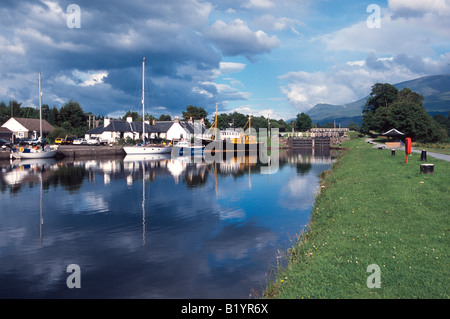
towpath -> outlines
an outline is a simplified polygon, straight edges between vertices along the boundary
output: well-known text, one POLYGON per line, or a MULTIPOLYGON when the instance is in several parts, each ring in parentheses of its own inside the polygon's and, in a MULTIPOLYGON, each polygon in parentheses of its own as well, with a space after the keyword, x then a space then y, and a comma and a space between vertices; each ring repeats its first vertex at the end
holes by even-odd
MULTIPOLYGON (((450 155, 448 155, 432 152, 427 151, 427 156, 430 156, 439 159, 450 161, 450 155)), ((385 145, 381 143, 374 142, 374 139, 372 138, 366 138, 365 141, 369 143, 374 144, 373 148, 377 148, 380 146, 385 147, 385 145)), ((421 154, 420 153, 423 151, 412 148, 412 152, 421 154)))

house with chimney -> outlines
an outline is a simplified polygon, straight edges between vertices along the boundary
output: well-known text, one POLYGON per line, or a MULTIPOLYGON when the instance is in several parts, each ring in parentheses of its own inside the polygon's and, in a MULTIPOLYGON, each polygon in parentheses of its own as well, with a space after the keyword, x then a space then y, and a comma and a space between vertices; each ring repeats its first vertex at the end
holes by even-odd
POLYGON ((176 115, 173 121, 154 121, 153 125, 155 133, 154 137, 165 138, 163 139, 178 141, 183 139, 185 140, 189 140, 202 137, 206 130, 205 129, 204 120, 197 121, 193 121, 192 118, 187 121, 180 121, 176 115))
MULTIPOLYGON (((147 121, 144 126, 146 140, 163 139, 171 141, 177 141, 183 139, 189 140, 193 137, 201 137, 205 131, 204 122, 202 121, 195 122, 191 120, 187 121, 180 121, 177 116, 173 121, 154 121, 150 125, 147 121)), ((86 132, 85 139, 97 138, 104 143, 115 143, 122 139, 130 138, 134 140, 140 139, 143 140, 143 126, 142 122, 133 122, 131 117, 127 117, 127 121, 104 119, 104 125, 97 127, 86 132)))
POLYGON ((118 120, 112 120, 108 118, 104 118, 104 124, 95 128, 88 130, 85 135, 86 139, 94 138, 98 138, 101 142, 106 143, 116 143, 121 139, 125 139, 130 138, 134 140, 143 139, 143 133, 145 128, 145 136, 147 140, 151 130, 151 126, 146 122, 144 127, 142 122, 134 122, 131 117, 127 117, 126 121, 118 120))
MULTIPOLYGON (((22 118, 12 117, 1 126, 7 129, 12 132, 13 138, 26 139, 35 139, 39 138, 40 134, 40 120, 31 118, 22 118)), ((42 131, 43 137, 47 136, 50 132, 54 130, 54 127, 45 120, 42 120, 42 131)))

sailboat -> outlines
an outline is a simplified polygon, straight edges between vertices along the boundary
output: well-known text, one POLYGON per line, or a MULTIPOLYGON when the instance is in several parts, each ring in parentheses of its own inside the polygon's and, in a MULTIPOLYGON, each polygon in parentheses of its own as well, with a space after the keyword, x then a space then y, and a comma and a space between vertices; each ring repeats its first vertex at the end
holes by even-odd
POLYGON ((146 144, 145 139, 145 100, 144 102, 145 96, 145 56, 142 63, 142 119, 143 141, 144 141, 141 145, 133 146, 127 146, 123 147, 123 148, 127 155, 136 155, 153 154, 157 154, 170 153, 173 146, 167 145, 146 144))
MULTIPOLYGON (((37 146, 30 148, 25 148, 21 147, 16 150, 11 152, 11 158, 22 159, 37 159, 50 158, 55 157, 58 151, 58 146, 37 146)), ((42 125, 42 101, 41 78, 41 72, 39 72, 39 102, 40 124, 40 133, 39 142, 43 142, 42 125)))

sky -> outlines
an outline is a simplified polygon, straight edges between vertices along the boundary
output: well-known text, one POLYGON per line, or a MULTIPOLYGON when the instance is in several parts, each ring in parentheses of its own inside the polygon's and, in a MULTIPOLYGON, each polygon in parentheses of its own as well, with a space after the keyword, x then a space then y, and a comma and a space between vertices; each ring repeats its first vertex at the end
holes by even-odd
POLYGON ((145 56, 145 96, 146 112, 158 117, 163 113, 179 117, 188 104, 203 107, 212 118, 217 105, 219 113, 237 112, 276 119, 290 119, 320 103, 341 104, 353 102, 368 95, 373 84, 378 82, 394 84, 423 76, 450 73, 450 0, 339 0, 126 0, 71 0, 65 1, 43 0, 1 0, 0 9, 0 101, 16 100, 24 106, 39 107, 38 73, 42 73, 42 103, 60 107, 70 100, 78 101, 85 112, 112 117, 123 116, 127 110, 141 113, 142 60, 145 56))

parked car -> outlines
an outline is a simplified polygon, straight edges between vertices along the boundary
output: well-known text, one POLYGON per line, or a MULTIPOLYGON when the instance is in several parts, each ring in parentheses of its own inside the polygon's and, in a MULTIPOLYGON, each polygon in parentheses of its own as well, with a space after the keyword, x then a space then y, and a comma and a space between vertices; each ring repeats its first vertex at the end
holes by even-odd
POLYGON ((56 138, 55 140, 55 144, 62 144, 63 140, 63 138, 56 138))
POLYGON ((78 138, 78 139, 73 140, 73 144, 76 145, 86 145, 87 143, 86 139, 82 138, 78 138))
POLYGON ((12 147, 12 143, 7 141, 3 139, 0 139, 0 145, 3 149, 3 147, 7 147, 11 148, 12 147))
POLYGON ((74 143, 72 142, 78 138, 75 136, 69 136, 67 137, 66 135, 66 138, 64 138, 61 144, 65 144, 69 145, 74 143))
POLYGON ((91 138, 87 140, 87 144, 90 145, 100 145, 100 142, 98 138, 91 138))

